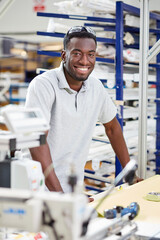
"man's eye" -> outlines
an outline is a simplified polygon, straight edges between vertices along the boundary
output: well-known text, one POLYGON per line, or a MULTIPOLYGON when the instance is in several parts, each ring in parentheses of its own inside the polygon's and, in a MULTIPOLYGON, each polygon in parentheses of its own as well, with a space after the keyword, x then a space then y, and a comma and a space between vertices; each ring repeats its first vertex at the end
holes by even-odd
POLYGON ((96 55, 92 53, 89 54, 90 57, 94 57, 96 55))
POLYGON ((79 56, 81 54, 79 52, 75 52, 74 55, 79 56))

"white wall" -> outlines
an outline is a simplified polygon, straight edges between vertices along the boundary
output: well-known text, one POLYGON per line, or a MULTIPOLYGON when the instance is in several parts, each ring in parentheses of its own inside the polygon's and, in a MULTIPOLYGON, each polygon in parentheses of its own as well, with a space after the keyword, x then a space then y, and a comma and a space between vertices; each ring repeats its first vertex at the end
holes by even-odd
MULTIPOLYGON (((34 10, 35 2, 37 1, 33 0, 14 0, 13 2, 8 8, 3 15, 0 15, 0 33, 5 33, 9 32, 13 33, 18 32, 33 32, 38 30, 39 29, 43 30, 42 29, 46 30, 47 24, 48 24, 48 20, 47 18, 43 18, 39 19, 40 18, 36 16, 36 12, 34 10)), ((45 12, 52 12, 53 4, 53 0, 45 0, 44 2, 45 8, 45 12)))
MULTIPOLYGON (((130 5, 137 7, 141 6, 140 5, 139 0, 124 0, 123 2, 130 5)), ((115 0, 118 1, 120 0, 115 0)))
MULTIPOLYGON (((157 10, 155 11, 160 11, 160 0, 149 0, 149 7, 150 11, 157 10)), ((124 3, 129 4, 136 7, 140 7, 140 1, 143 1, 141 0, 125 0, 122 2, 126 2, 124 3)))
POLYGON ((149 2, 150 10, 152 10, 159 11, 160 13, 160 1, 158 0, 150 0, 149 2))

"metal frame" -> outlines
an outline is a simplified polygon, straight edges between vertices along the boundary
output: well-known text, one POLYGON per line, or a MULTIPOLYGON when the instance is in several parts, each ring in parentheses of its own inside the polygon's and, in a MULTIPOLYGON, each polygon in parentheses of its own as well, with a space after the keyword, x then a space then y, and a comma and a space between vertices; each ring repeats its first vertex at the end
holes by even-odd
MULTIPOLYGON (((123 10, 124 10, 122 2, 117 2, 116 5, 116 67, 116 100, 121 101, 123 101, 123 36, 124 32, 123 25, 123 10)), ((119 107, 120 109, 119 113, 121 113, 117 115, 117 117, 123 131, 123 105, 120 104, 119 107)), ((116 156, 115 172, 115 176, 116 176, 121 172, 122 168, 122 167, 117 157, 116 156)))
MULTIPOLYGON (((147 108, 148 98, 147 94, 148 82, 148 68, 150 60, 156 55, 160 52, 160 39, 159 41, 160 35, 158 32, 157 36, 157 41, 155 45, 149 50, 149 17, 153 18, 157 20, 157 27, 160 28, 160 15, 151 13, 149 13, 149 0, 140 0, 140 62, 139 69, 140 77, 139 86, 140 90, 139 95, 139 127, 138 150, 138 175, 142 178, 146 179, 146 172, 147 150, 147 108)), ((156 135, 157 133, 156 140, 156 173, 160 173, 160 156, 159 152, 160 148, 160 119, 157 117, 156 124, 156 135)), ((160 85, 159 87, 160 79, 160 71, 159 67, 155 65, 157 73, 157 89, 156 98, 160 98, 160 85)), ((159 101, 156 101, 156 115, 159 116, 160 114, 160 108, 159 101)), ((160 55, 157 56, 157 61, 160 62, 160 55)))
MULTIPOLYGON (((139 31, 138 28, 132 28, 124 27, 123 19, 123 15, 124 11, 126 11, 136 15, 138 15, 140 14, 140 10, 137 8, 124 3, 121 1, 117 1, 116 4, 116 100, 120 101, 118 102, 123 102, 123 49, 124 45, 123 40, 124 32, 129 30, 132 32, 137 32, 139 31)), ((121 126, 121 127, 123 131, 123 105, 119 104, 120 112, 119 110, 120 114, 117 117, 121 126)), ((115 173, 116 177, 120 172, 122 169, 121 165, 116 156, 116 175, 115 173)), ((131 47, 138 48, 139 48, 139 45, 134 45, 131 47)))
MULTIPOLYGON (((159 174, 160 174, 160 119, 157 119, 156 124, 156 135, 157 133, 156 140, 157 138, 156 144, 156 148, 158 151, 158 153, 156 153, 156 173, 159 174)), ((156 96, 157 100, 159 99, 160 100, 160 68, 158 68, 156 69, 157 75, 157 89, 156 96)), ((156 115, 159 116, 160 116, 160 101, 159 101, 156 101, 156 115)), ((160 64, 160 54, 158 54, 157 57, 157 64, 160 64)), ((157 20, 157 28, 160 28, 160 20, 157 20)), ((157 36, 157 40, 160 39, 160 33, 158 33, 157 36)))
POLYGON ((149 11, 148 4, 144 5, 142 0, 140 4, 140 54, 139 73, 139 77, 140 75, 139 82, 139 127, 138 148, 138 175, 143 178, 146 178, 146 171, 147 151, 147 108, 148 98, 147 94, 148 82, 148 70, 147 55, 149 47, 149 32, 148 28, 149 22, 149 11))

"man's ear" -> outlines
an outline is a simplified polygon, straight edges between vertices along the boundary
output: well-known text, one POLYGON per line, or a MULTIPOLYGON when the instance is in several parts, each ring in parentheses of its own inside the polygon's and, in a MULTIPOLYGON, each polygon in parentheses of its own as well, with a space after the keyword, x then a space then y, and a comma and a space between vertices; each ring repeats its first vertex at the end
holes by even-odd
POLYGON ((62 50, 61 54, 61 58, 64 63, 66 62, 66 51, 64 50, 62 50))

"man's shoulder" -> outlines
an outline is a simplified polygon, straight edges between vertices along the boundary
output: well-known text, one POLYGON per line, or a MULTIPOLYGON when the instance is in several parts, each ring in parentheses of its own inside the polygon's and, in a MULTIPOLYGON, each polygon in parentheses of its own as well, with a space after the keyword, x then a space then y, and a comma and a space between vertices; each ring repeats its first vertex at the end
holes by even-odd
POLYGON ((100 79, 98 78, 94 75, 90 75, 88 79, 89 79, 90 84, 96 87, 98 87, 99 85, 99 87, 103 86, 103 85, 100 79))
POLYGON ((50 77, 56 77, 57 68, 54 69, 46 70, 42 73, 37 76, 37 77, 41 78, 50 79, 50 77))
POLYGON ((54 68, 56 69, 46 70, 42 73, 36 76, 32 81, 33 82, 40 82, 38 83, 42 82, 44 83, 47 82, 51 82, 49 83, 53 84, 58 81, 55 80, 57 79, 57 75, 56 73, 58 68, 54 68))

